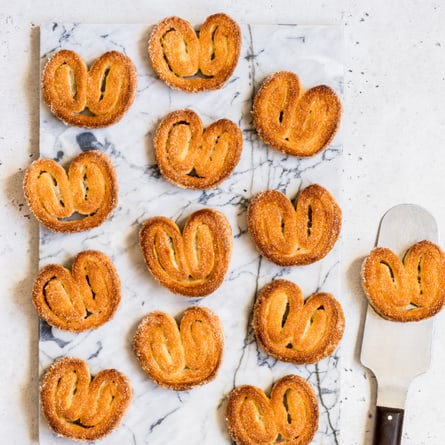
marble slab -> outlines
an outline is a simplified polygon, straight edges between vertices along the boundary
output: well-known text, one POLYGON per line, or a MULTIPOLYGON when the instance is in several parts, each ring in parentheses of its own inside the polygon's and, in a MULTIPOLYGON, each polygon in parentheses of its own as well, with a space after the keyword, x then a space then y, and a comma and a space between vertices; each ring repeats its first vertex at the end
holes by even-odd
MULTIPOLYGON (((119 204, 111 218, 98 228, 79 234, 56 234, 40 228, 40 266, 56 262, 70 267, 73 257, 80 251, 87 249, 101 250, 113 260, 122 282, 122 302, 114 318, 99 329, 79 334, 65 333, 41 322, 39 352, 41 373, 54 360, 62 356, 76 356, 87 360, 93 374, 105 368, 115 367, 128 375, 134 388, 134 398, 121 427, 103 441, 106 445, 120 444, 149 445, 205 443, 215 445, 231 443, 224 421, 225 399, 235 385, 249 383, 269 391, 273 382, 286 374, 295 373, 308 379, 316 391, 320 408, 320 426, 313 443, 318 445, 339 443, 340 346, 334 354, 315 365, 297 366, 276 361, 258 349, 250 324, 251 312, 257 291, 274 278, 281 277, 295 281, 307 296, 316 291, 330 291, 341 301, 339 272, 340 241, 325 259, 310 266, 289 268, 276 266, 258 255, 247 232, 246 211, 249 200, 254 194, 267 188, 279 189, 293 199, 300 189, 312 183, 318 183, 329 189, 341 204, 341 170, 342 152, 341 129, 332 143, 323 153, 308 159, 299 159, 286 156, 267 147, 258 139, 253 127, 250 113, 253 95, 261 81, 271 72, 287 69, 297 72, 306 88, 322 83, 329 85, 343 95, 342 30, 338 26, 241 25, 243 40, 240 61, 231 79, 221 90, 207 93, 189 94, 171 90, 156 77, 147 60, 147 41, 153 25, 106 25, 50 23, 41 27, 41 60, 43 65, 49 55, 63 48, 74 49, 89 63, 107 50, 122 50, 134 61, 138 72, 138 85, 135 103, 120 123, 105 129, 93 131, 66 126, 50 114, 44 103, 40 110, 40 156, 57 159, 66 167, 80 151, 92 148, 101 150, 110 156, 116 168, 119 182, 119 204), (226 279, 217 291, 204 299, 192 299, 172 294, 157 284, 146 269, 138 244, 138 233, 142 222, 149 217, 161 214, 181 223, 196 209, 210 207, 221 210, 230 221, 234 235, 234 251, 226 279), (143 373, 132 351, 131 344, 136 327, 145 314, 158 309, 177 317, 190 305, 208 306, 219 315, 225 332, 224 358, 216 379, 207 385, 184 392, 171 391, 158 387, 143 373), (192 108, 200 115, 205 126, 222 117, 230 118, 241 127, 244 139, 243 152, 239 163, 231 177, 214 190, 200 191, 183 190, 167 182, 160 174, 153 155, 152 137, 159 120, 170 111, 185 107, 192 108)), ((45 445, 61 445, 73 442, 54 436, 42 417, 40 424, 40 444, 45 445)))

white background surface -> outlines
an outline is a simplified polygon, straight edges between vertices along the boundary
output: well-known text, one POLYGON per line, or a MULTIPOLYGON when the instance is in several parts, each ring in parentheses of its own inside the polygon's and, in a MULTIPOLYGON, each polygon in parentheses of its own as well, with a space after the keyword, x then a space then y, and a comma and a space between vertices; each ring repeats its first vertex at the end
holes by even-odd
MULTIPOLYGON (((0 0, 0 206, 0 273, 2 288, 0 315, 0 429, 3 444, 37 444, 38 404, 37 345, 38 321, 31 304, 30 293, 33 278, 37 271, 38 225, 30 216, 22 194, 23 171, 38 154, 39 64, 39 24, 48 21, 99 23, 154 23, 173 13, 198 24, 213 12, 227 12, 240 22, 319 24, 342 24, 345 32, 345 114, 343 120, 344 161, 343 192, 342 300, 348 327, 342 344, 342 416, 341 445, 370 444, 375 384, 358 360, 365 303, 360 287, 359 272, 361 261, 373 246, 380 217, 391 206, 403 202, 419 203, 434 213, 441 231, 445 233, 445 205, 442 193, 445 165, 445 6, 440 0, 394 1, 278 0, 158 1, 137 1, 115 2, 99 0, 55 1, 0 0)), ((407 445, 441 445, 445 436, 445 412, 442 407, 445 391, 443 380, 445 369, 445 312, 436 318, 431 370, 413 382, 408 396, 402 444, 407 445)))

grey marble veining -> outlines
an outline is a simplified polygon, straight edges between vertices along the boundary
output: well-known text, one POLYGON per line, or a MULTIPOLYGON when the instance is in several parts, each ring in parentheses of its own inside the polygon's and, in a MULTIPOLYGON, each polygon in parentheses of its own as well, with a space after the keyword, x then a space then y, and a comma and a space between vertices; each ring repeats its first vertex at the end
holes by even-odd
MULTIPOLYGON (((324 82, 343 94, 342 31, 337 26, 242 25, 243 44, 239 63, 230 81, 219 91, 191 95, 171 90, 156 77, 149 64, 146 47, 152 25, 91 25, 51 23, 41 27, 41 55, 43 64, 49 54, 64 48, 74 49, 89 63, 104 52, 113 49, 125 52, 135 63, 138 71, 138 85, 135 103, 119 123, 106 129, 88 130, 66 126, 51 115, 45 105, 40 106, 40 156, 55 158, 66 167, 81 150, 96 148, 108 154, 116 167, 119 183, 119 204, 111 218, 98 228, 79 234, 55 234, 42 228, 40 234, 40 265, 56 262, 69 266, 76 253, 89 248, 103 251, 113 259, 122 283, 122 302, 114 318, 98 330, 77 334, 68 333, 40 324, 40 365, 42 372, 55 358, 72 355, 88 360, 93 375, 104 368, 115 367, 128 375, 134 388, 134 398, 121 427, 104 441, 108 444, 159 444, 200 443, 216 445, 230 443, 224 420, 225 398, 234 386, 245 383, 256 385, 268 392, 273 382, 286 374, 295 373, 308 379, 316 390, 320 408, 320 426, 313 443, 319 445, 338 444, 340 369, 341 347, 330 357, 315 365, 297 366, 276 361, 258 349, 250 324, 251 311, 257 291, 274 278, 281 277, 297 282, 306 296, 320 290, 331 292, 341 301, 339 277, 340 241, 325 259, 312 265, 298 268, 281 268, 258 256, 247 232, 246 212, 249 199, 256 193, 267 188, 279 189, 293 199, 300 189, 312 183, 318 183, 330 190, 341 204, 340 185, 342 150, 341 131, 323 153, 308 159, 288 157, 265 146, 256 136, 250 114, 253 95, 261 81, 270 73, 284 69, 294 70, 307 88, 324 82), (174 295, 158 285, 146 269, 138 244, 138 234, 141 223, 148 217, 162 214, 181 224, 193 211, 203 207, 218 208, 229 218, 235 238, 233 254, 226 280, 217 291, 204 299, 192 299, 174 295), (132 352, 131 341, 137 325, 146 313, 159 309, 176 316, 192 304, 210 307, 221 319, 225 335, 224 359, 216 379, 208 385, 185 392, 174 392, 157 387, 141 370, 132 352), (203 191, 183 190, 167 182, 160 174, 155 162, 152 147, 152 135, 159 121, 168 112, 185 107, 192 108, 200 115, 205 126, 222 117, 230 118, 242 128, 244 140, 241 160, 232 175, 216 189, 203 191)), ((40 441, 42 445, 59 445, 72 442, 55 436, 41 418, 40 441)))

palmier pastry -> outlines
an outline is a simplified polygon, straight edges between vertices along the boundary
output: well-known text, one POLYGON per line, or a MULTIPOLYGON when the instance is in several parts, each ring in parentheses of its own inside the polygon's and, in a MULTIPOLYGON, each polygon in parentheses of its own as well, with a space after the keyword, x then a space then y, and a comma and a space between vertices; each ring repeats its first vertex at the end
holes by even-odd
POLYGON ((270 398, 259 388, 251 385, 242 385, 235 388, 229 395, 226 410, 226 423, 231 436, 237 445, 276 445, 280 444, 299 445, 309 445, 318 429, 319 414, 318 403, 314 390, 307 381, 297 375, 287 375, 276 382, 272 388, 270 398))
POLYGON ((24 179, 24 191, 25 197, 31 210, 39 222, 49 229, 58 232, 81 232, 98 226, 105 221, 117 205, 118 195, 118 185, 114 167, 110 159, 102 152, 95 150, 80 153, 72 162, 67 173, 61 165, 52 159, 42 158, 33 162, 27 170, 24 179), (72 218, 77 214, 78 218, 72 218))
POLYGON ((71 271, 58 264, 49 264, 41 269, 34 281, 32 296, 33 304, 39 316, 49 324, 60 329, 75 332, 80 332, 98 327, 110 320, 116 311, 121 299, 121 289, 119 277, 110 259, 104 254, 98 251, 82 251, 76 256, 71 271))
POLYGON ((145 221, 140 232, 140 245, 147 267, 154 277, 164 286, 172 292, 190 297, 199 297, 206 296, 213 292, 222 284, 229 265, 232 249, 233 240, 231 227, 225 216, 219 211, 212 209, 202 209, 193 213, 186 222, 182 234, 176 223, 165 217, 154 217, 145 221))
POLYGON ((54 362, 43 375, 40 388, 40 396, 43 413, 49 425, 56 434, 79 441, 92 441, 104 438, 119 426, 131 401, 133 392, 130 382, 124 374, 114 369, 102 370, 92 379, 87 362, 80 359, 71 357, 65 357, 54 362))
POLYGON ((182 187, 196 189, 214 188, 230 175, 239 161, 241 155, 243 139, 241 130, 236 124, 227 119, 220 119, 204 130, 200 117, 192 110, 185 109, 172 112, 162 120, 155 134, 154 141, 155 154, 161 172, 166 179, 175 184, 182 187))
POLYGON ((150 36, 148 49, 150 62, 153 68, 162 81, 172 88, 192 93, 196 92, 219 89, 225 84, 235 69, 239 58, 241 43, 241 32, 237 23, 227 15, 220 13, 209 16, 202 25, 198 35, 188 21, 178 17, 167 17, 155 26, 150 36))
POLYGON ((205 385, 215 378, 221 362, 224 344, 223 331, 218 317, 208 308, 194 306, 187 309, 184 313, 179 326, 173 317, 163 312, 157 311, 151 313, 144 317, 137 329, 133 341, 133 348, 142 368, 154 382, 165 388, 178 391, 187 390, 199 385, 205 385))
POLYGON ((252 239, 256 246, 259 253, 280 266, 293 266, 310 264, 322 259, 333 247, 340 233, 342 212, 332 195, 324 188, 316 183, 303 189, 298 197, 295 208, 287 197, 278 190, 267 190, 254 196, 249 205, 247 217, 248 221, 248 229, 252 239))
POLYGON ((387 319, 401 322, 416 321, 428 318, 436 314, 442 309, 445 299, 445 255, 441 248, 432 242, 424 240, 411 246, 406 253, 402 262, 392 250, 384 247, 377 247, 373 249, 363 262, 361 272, 361 278, 362 286, 369 302, 378 314, 387 319))
POLYGON ((302 86, 298 77, 294 72, 280 71, 271 75, 263 82, 254 99, 253 108, 253 115, 254 125, 259 135, 265 143, 277 150, 293 156, 306 157, 314 155, 328 146, 338 129, 342 112, 342 106, 339 98, 333 89, 325 85, 321 85, 305 90, 302 86))
POLYGON ((44 100, 53 114, 67 124, 87 128, 100 128, 109 126, 119 121, 132 104, 135 96, 137 79, 135 67, 131 59, 122 53, 115 51, 106 52, 95 61, 89 70, 82 58, 72 50, 61 50, 50 57, 42 73, 42 93, 44 100))
POLYGON ((301 289, 295 284, 287 280, 279 279, 270 283, 262 289, 255 303, 253 314, 253 328, 258 342, 267 353, 278 360, 299 364, 315 363, 331 354, 337 346, 343 335, 345 324, 345 319, 341 305, 331 294, 323 292, 313 294, 305 301, 301 289))

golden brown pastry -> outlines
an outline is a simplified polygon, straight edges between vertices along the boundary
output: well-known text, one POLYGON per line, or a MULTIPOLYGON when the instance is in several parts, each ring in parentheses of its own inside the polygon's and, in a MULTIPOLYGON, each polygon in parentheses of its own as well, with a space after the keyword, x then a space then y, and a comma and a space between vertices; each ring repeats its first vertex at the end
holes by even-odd
POLYGON ((369 302, 378 314, 387 319, 402 322, 417 321, 431 317, 441 310, 445 301, 445 254, 439 246, 432 242, 425 240, 412 245, 405 254, 402 262, 392 250, 384 247, 377 247, 373 249, 363 262, 361 272, 361 278, 362 286, 369 302))
POLYGON ((235 69, 239 58, 241 43, 241 32, 238 24, 226 14, 220 13, 209 16, 201 26, 198 36, 191 24, 187 21, 178 17, 167 17, 157 24, 150 35, 148 49, 150 62, 153 68, 162 81, 172 88, 192 93, 196 92, 219 89, 225 84, 235 69))
POLYGON ((52 159, 42 158, 33 162, 26 171, 24 182, 24 191, 25 197, 31 210, 39 222, 49 229, 58 232, 81 232, 98 226, 105 221, 117 205, 118 195, 118 185, 114 167, 110 159, 102 152, 95 150, 80 153, 72 162, 67 174, 63 167, 52 159), (78 218, 70 218, 77 213, 78 218))
POLYGON ((106 255, 98 251, 89 250, 81 252, 75 257, 71 272, 60 264, 49 264, 41 269, 34 281, 32 296, 33 303, 38 315, 50 325, 60 329, 75 332, 80 332, 97 328, 111 319, 117 310, 121 297, 121 290, 120 279, 112 262, 106 255))
POLYGON ((52 113, 66 124, 87 128, 100 128, 109 126, 119 121, 132 104, 136 93, 137 78, 136 69, 131 59, 122 53, 115 51, 106 52, 96 60, 89 69, 81 57, 73 51, 64 49, 59 51, 50 57, 42 72, 42 96, 52 113))
POLYGON ((276 382, 273 386, 269 399, 260 388, 249 385, 237 386, 229 395, 226 410, 226 423, 231 436, 237 445, 276 445, 280 444, 297 445, 306 445, 310 444, 318 428, 319 412, 317 399, 313 389, 307 381, 297 375, 287 375, 276 382))
POLYGON ((219 211, 212 209, 204 209, 194 212, 186 222, 182 234, 176 223, 165 217, 154 217, 145 221, 140 232, 140 245, 147 267, 157 281, 172 292, 190 297, 199 297, 206 296, 213 292, 222 284, 229 265, 232 249, 233 239, 231 227, 226 217, 219 211))
POLYGON ((238 163, 241 155, 243 139, 241 130, 236 124, 227 119, 220 119, 204 130, 200 117, 192 110, 185 109, 175 111, 167 115, 161 122, 155 134, 154 141, 155 155, 162 175, 171 182, 181 187, 196 189, 214 188, 230 175, 238 163))
POLYGON ((278 279, 265 286, 258 296, 254 306, 252 325, 258 342, 267 353, 278 360, 299 364, 306 364, 315 363, 328 356, 334 351, 343 336, 345 325, 345 319, 341 305, 330 293, 319 292, 312 295, 305 301, 301 289, 295 284, 286 280, 278 279))
POLYGON ((159 385, 168 389, 181 391, 190 389, 196 386, 206 384, 215 378, 221 362, 224 344, 224 338, 222 328, 218 317, 209 308, 193 306, 187 309, 184 313, 179 326, 173 317, 161 311, 152 312, 145 317, 138 327, 133 340, 133 347, 136 355, 144 371, 159 385))
POLYGON ((253 115, 254 125, 259 135, 265 143, 276 149, 289 155, 301 157, 313 156, 328 146, 336 133, 341 119, 342 107, 340 100, 334 90, 324 84, 305 90, 296 74, 288 71, 281 71, 272 74, 264 81, 255 96, 253 106, 253 115))
POLYGON ((259 193, 251 200, 248 210, 248 228, 250 235, 260 254, 277 264, 281 266, 293 266, 313 263, 323 258, 333 247, 338 238, 341 228, 342 212, 334 198, 326 189, 316 183, 303 189, 298 197, 295 208, 289 199, 281 191, 269 190, 259 193))
POLYGON ((125 375, 114 369, 102 370, 92 379, 87 362, 80 359, 71 357, 66 357, 56 361, 50 366, 42 377, 40 389, 40 396, 43 413, 49 425, 56 434, 78 441, 92 441, 104 438, 120 425, 131 401, 133 392, 130 382, 125 375))

